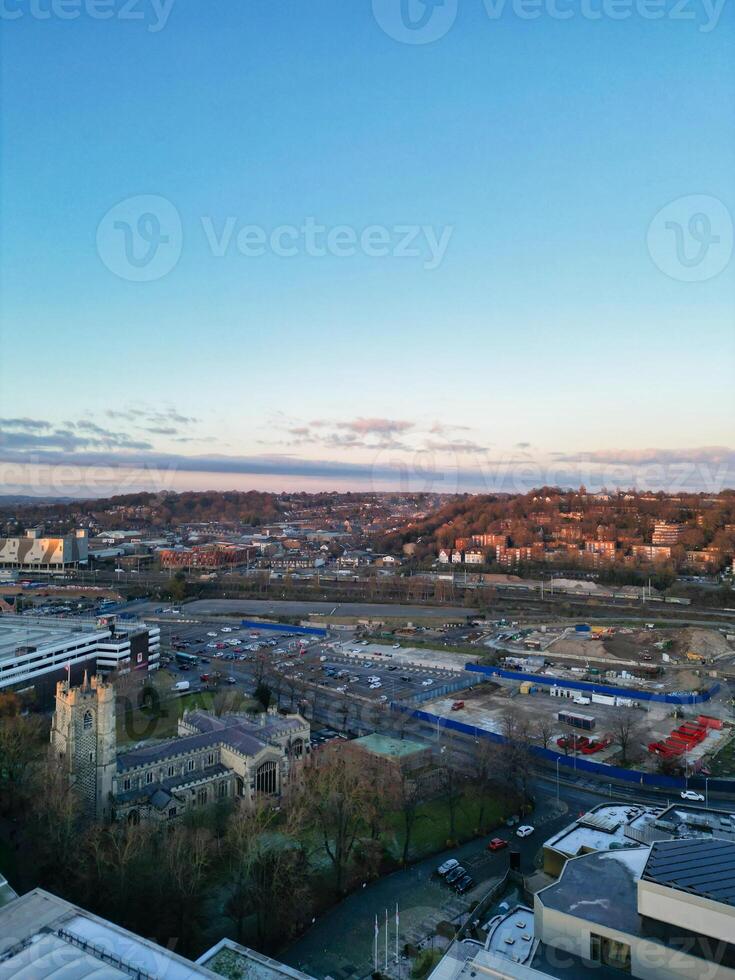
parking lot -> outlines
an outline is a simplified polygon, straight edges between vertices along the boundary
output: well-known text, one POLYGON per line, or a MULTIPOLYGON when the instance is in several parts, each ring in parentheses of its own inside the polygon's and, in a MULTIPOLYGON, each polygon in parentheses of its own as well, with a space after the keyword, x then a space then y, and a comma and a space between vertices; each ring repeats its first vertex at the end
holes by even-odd
POLYGON ((445 690, 447 683, 456 681, 457 675, 443 668, 412 664, 406 652, 382 649, 378 652, 349 640, 331 635, 323 639, 289 634, 287 626, 281 631, 242 627, 237 620, 196 623, 161 623, 162 651, 170 669, 193 681, 215 669, 229 677, 231 673, 239 679, 245 674, 253 675, 256 663, 265 663, 269 671, 276 672, 284 679, 328 689, 339 695, 354 696, 384 704, 394 700, 403 700, 420 692, 437 695, 445 690), (187 656, 198 658, 198 662, 180 663, 187 656))

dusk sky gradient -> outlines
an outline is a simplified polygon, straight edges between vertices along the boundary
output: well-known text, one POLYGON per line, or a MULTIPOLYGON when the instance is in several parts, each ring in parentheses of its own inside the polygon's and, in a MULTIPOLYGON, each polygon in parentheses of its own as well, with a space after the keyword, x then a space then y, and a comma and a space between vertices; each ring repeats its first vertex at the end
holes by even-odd
MULTIPOLYGON (((691 463, 688 485, 734 484, 735 263, 728 254, 712 277, 689 283, 646 245, 649 225, 669 202, 696 194, 716 201, 730 221, 735 211, 734 6, 727 4, 713 26, 706 6, 689 1, 687 19, 647 20, 633 9, 627 20, 587 19, 577 3, 557 1, 573 17, 524 20, 510 6, 493 21, 480 0, 460 1, 454 26, 433 44, 404 44, 382 31, 367 0, 176 0, 161 31, 149 3, 137 0, 145 20, 35 19, 26 4, 4 1, 24 16, 2 22, 2 314, 0 479, 10 492, 97 492, 155 484, 163 467, 173 488, 391 487, 399 463, 419 490, 422 471, 441 474, 430 489, 477 489, 497 480, 498 466, 536 466, 541 475, 611 481, 612 464, 629 465, 632 481, 673 485, 680 478, 670 467, 691 463), (232 242, 224 257, 212 254, 203 225, 301 226, 309 216, 327 227, 383 226, 394 239, 396 226, 428 226, 451 237, 437 268, 427 268, 428 247, 415 257, 241 255, 232 242), (169 200, 181 218, 183 247, 171 271, 154 281, 137 283, 112 272, 98 250, 98 227, 114 204, 142 194, 169 200), (135 476, 97 467, 129 463, 135 476)), ((715 211, 712 228, 726 250, 728 229, 715 211)))

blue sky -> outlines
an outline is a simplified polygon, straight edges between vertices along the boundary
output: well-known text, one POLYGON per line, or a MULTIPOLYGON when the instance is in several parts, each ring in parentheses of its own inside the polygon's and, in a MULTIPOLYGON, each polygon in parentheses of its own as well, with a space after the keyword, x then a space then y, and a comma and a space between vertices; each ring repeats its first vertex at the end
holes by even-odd
POLYGON ((731 256, 735 166, 733 8, 661 0, 662 19, 645 19, 642 1, 560 0, 523 8, 511 2, 494 18, 480 0, 459 0, 454 25, 431 44, 405 44, 380 28, 401 0, 350 1, 173 2, 165 19, 145 0, 126 13, 122 0, 108 0, 112 18, 100 21, 84 0, 66 0, 79 16, 64 21, 49 0, 35 0, 45 19, 17 0, 6 0, 3 33, 2 188, 3 357, 0 369, 1 479, 14 490, 30 485, 87 492, 146 483, 163 466, 172 486, 389 486, 393 470, 440 473, 446 490, 497 483, 497 466, 536 466, 540 476, 609 482, 615 478, 675 484, 674 464, 690 468, 685 482, 711 488, 732 469, 735 266, 731 256), (140 199, 170 239, 171 269, 149 265, 150 281, 135 281, 123 265, 123 224, 133 232, 140 199), (390 254, 311 254, 298 230, 311 218, 327 231, 344 226, 360 244, 364 228, 378 227, 390 254), (241 254, 235 236, 254 225, 265 242, 261 255, 241 254), (283 225, 296 255, 274 255, 270 234, 283 225), (701 263, 677 261, 697 254, 697 235, 716 236, 701 263), (233 233, 222 256, 210 244, 229 224, 233 233), (393 255, 410 233, 416 255, 393 255), (684 253, 675 252, 675 224, 682 227, 684 253), (171 212, 180 219, 181 237, 166 222, 171 212))

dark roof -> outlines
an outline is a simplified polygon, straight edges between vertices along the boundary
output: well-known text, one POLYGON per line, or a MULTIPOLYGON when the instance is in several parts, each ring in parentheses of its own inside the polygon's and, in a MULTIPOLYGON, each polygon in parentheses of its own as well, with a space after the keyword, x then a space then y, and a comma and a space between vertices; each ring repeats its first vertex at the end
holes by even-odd
POLYGON ((188 754, 197 750, 220 744, 222 740, 221 734, 216 732, 208 732, 192 735, 177 737, 152 745, 145 745, 121 754, 117 758, 117 768, 120 773, 128 770, 188 754))
POLYGON ((654 842, 641 878, 665 886, 670 887, 719 902, 735 906, 735 844, 729 841, 717 839, 683 839, 654 842))
POLYGON ((261 725, 242 715, 228 715, 220 717, 201 711, 192 711, 185 714, 184 721, 199 730, 194 734, 179 736, 154 744, 142 746, 121 754, 117 759, 117 770, 121 772, 184 755, 213 746, 225 745, 245 756, 255 756, 268 746, 273 745, 276 738, 303 727, 304 723, 297 718, 269 717, 267 722, 261 725))
POLYGON ((147 801, 161 809, 166 805, 164 801, 165 796, 171 797, 191 786, 214 779, 215 777, 229 774, 230 770, 222 764, 217 763, 202 769, 193 771, 160 781, 116 794, 115 800, 119 803, 127 803, 147 801))
POLYGON ((544 906, 630 934, 638 934, 640 919, 637 909, 637 882, 648 855, 648 847, 631 849, 597 852, 570 859, 565 864, 560 877, 557 881, 536 893, 536 898, 544 906))

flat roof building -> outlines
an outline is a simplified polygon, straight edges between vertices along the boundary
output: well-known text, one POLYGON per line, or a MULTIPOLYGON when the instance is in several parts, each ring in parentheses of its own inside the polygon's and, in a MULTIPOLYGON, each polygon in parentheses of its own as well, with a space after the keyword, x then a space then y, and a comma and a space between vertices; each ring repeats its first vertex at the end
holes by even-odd
POLYGON ((69 675, 74 679, 80 678, 85 670, 125 674, 135 670, 153 670, 159 666, 160 628, 139 622, 117 622, 113 616, 90 620, 76 619, 62 620, 24 615, 1 615, 0 620, 0 689, 35 687, 47 694, 55 690, 56 681, 69 675))
POLYGON ((27 530, 24 536, 0 538, 0 568, 26 570, 34 572, 57 572, 88 562, 88 533, 86 529, 79 529, 64 536, 44 537, 43 526, 34 528, 27 530))
POLYGON ((195 962, 41 889, 36 889, 19 898, 15 896, 4 906, 0 901, 0 980, 90 980, 97 977, 106 980, 192 980, 196 978, 245 977, 255 980, 313 980, 309 976, 239 944, 224 939, 195 962))
MULTIPOLYGON (((632 807, 619 804, 599 808, 598 826, 585 826, 582 820, 547 842, 579 851, 563 863, 557 880, 536 892, 533 909, 518 907, 487 922, 485 940, 464 939, 454 942, 430 976, 430 980, 468 980, 485 977, 533 980, 545 977, 608 980, 625 974, 647 980, 735 980, 735 841, 716 836, 720 820, 731 815, 702 809, 713 829, 700 835, 656 841, 642 845, 616 836, 621 825, 629 827, 654 811, 641 806, 637 815, 625 813, 632 807)), ((693 811, 697 808, 671 807, 654 815, 654 822, 674 810, 693 811)))

